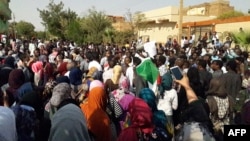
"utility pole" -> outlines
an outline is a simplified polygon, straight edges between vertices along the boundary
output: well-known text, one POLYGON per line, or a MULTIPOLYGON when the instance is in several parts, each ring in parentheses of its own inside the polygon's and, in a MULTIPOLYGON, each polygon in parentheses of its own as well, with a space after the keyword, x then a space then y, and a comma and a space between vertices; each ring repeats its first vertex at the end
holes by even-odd
POLYGON ((180 44, 182 35, 182 30, 183 16, 183 0, 178 1, 180 2, 179 5, 179 21, 178 26, 179 30, 178 37, 178 41, 180 44))

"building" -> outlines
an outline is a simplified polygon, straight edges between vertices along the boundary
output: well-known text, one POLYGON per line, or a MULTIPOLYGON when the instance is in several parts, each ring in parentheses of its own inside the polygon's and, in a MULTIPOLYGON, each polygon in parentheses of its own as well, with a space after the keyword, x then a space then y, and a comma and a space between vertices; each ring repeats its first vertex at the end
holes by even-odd
POLYGON ((117 16, 107 15, 108 19, 110 19, 111 22, 113 27, 116 31, 126 31, 131 29, 131 27, 129 23, 127 22, 126 22, 125 18, 121 16, 117 16))
MULTIPOLYGON (((144 28, 139 29, 138 34, 138 36, 142 37, 143 41, 147 39, 153 40, 157 42, 165 43, 166 42, 168 38, 178 39, 178 31, 179 11, 179 7, 171 6, 167 6, 169 7, 165 7, 149 11, 143 12, 144 16, 145 14, 146 20, 141 24, 145 24, 144 28)), ((231 6, 230 6, 228 1, 222 0, 215 0, 217 1, 213 1, 210 3, 205 3, 197 5, 186 7, 181 11, 183 15, 183 23, 196 22, 210 20, 214 19, 225 10, 230 11, 228 10, 233 10, 235 9, 231 6), (213 10, 215 9, 221 9, 219 10, 213 10)), ((198 30, 189 31, 188 25, 187 23, 185 30, 183 30, 183 36, 190 36, 190 33, 198 34, 198 30)))
POLYGON ((233 33, 234 32, 239 32, 240 27, 241 28, 245 31, 250 32, 250 16, 243 16, 239 17, 235 17, 227 19, 222 19, 224 20, 219 19, 215 19, 202 21, 194 22, 187 22, 182 24, 183 28, 183 32, 184 32, 187 34, 191 34, 192 31, 197 31, 195 32, 197 36, 203 36, 207 31, 207 33, 211 31, 216 31, 219 36, 220 40, 225 40, 225 38, 229 32, 233 33))
POLYGON ((189 6, 184 8, 182 12, 183 12, 183 15, 191 16, 195 15, 208 16, 216 16, 216 17, 222 14, 223 13, 231 11, 234 11, 234 7, 232 6, 230 6, 230 4, 229 0, 215 0, 209 3, 208 2, 197 5, 189 6))
POLYGON ((11 18, 11 10, 9 8, 9 4, 10 0, 0 0, 0 34, 3 33, 5 33, 8 29, 8 20, 12 19, 11 18))

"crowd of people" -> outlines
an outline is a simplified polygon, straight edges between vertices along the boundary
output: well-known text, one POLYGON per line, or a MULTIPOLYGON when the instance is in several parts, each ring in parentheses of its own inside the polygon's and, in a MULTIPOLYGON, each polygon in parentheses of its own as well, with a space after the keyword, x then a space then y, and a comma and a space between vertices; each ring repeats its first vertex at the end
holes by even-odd
POLYGON ((148 40, 144 44, 141 39, 125 46, 119 46, 111 44, 90 44, 82 46, 78 46, 72 41, 57 40, 45 41, 33 38, 29 40, 18 40, 12 39, 9 45, 0 43, 0 56, 1 60, 0 73, 0 141, 7 141, 116 141, 223 141, 224 125, 250 125, 250 103, 249 99, 250 81, 249 59, 247 51, 242 51, 239 46, 232 47, 230 37, 225 43, 217 44, 218 37, 205 35, 197 41, 193 37, 183 37, 179 45, 175 39, 170 39, 164 44, 158 44, 148 40), (183 74, 182 79, 176 80, 169 69, 174 66, 178 66, 183 74), (241 97, 243 91, 245 98, 241 97), (240 100, 245 102, 239 103, 240 100))

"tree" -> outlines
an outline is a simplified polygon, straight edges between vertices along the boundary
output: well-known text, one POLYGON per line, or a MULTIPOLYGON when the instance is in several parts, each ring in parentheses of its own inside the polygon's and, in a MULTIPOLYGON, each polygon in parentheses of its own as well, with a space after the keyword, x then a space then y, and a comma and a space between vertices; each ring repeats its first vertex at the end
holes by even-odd
POLYGON ((116 31, 114 37, 114 42, 120 45, 123 45, 130 41, 134 39, 134 32, 131 30, 127 30, 129 31, 116 31))
POLYGON ((236 45, 241 45, 244 49, 249 51, 250 43, 250 31, 246 31, 242 32, 234 32, 232 35, 233 40, 236 45))
POLYGON ((144 14, 139 11, 138 11, 134 13, 132 13, 128 8, 128 10, 125 15, 126 20, 128 21, 131 27, 133 33, 138 36, 138 31, 147 27, 146 20, 147 20, 144 14))
POLYGON ((31 39, 31 36, 32 38, 35 34, 34 30, 35 28, 33 24, 28 22, 22 21, 18 22, 17 22, 15 26, 16 27, 16 31, 17 37, 22 37, 26 39, 31 39))
POLYGON ((65 32, 67 28, 72 21, 76 20, 77 16, 77 14, 69 9, 68 10, 64 10, 64 5, 62 1, 59 3, 58 4, 54 3, 54 0, 50 0, 50 2, 46 9, 43 10, 37 9, 39 12, 43 22, 42 23, 52 35, 56 36, 60 38, 65 38, 65 32))
POLYGON ((47 37, 46 38, 47 34, 46 31, 36 31, 35 34, 37 39, 46 39, 47 37))
POLYGON ((84 43, 86 38, 87 31, 83 29, 83 27, 81 25, 82 19, 76 19, 78 20, 74 20, 70 22, 66 30, 66 31, 65 35, 67 39, 74 41, 78 44, 80 45, 84 43))
POLYGON ((223 13, 216 18, 221 19, 226 19, 236 17, 244 16, 244 13, 243 13, 239 11, 228 11, 230 12, 223 13))
POLYGON ((82 24, 83 28, 87 31, 87 40, 88 42, 99 43, 103 42, 103 36, 107 30, 108 29, 112 28, 112 26, 110 20, 109 20, 104 12, 99 12, 94 9, 96 8, 91 8, 93 9, 89 9, 88 12, 87 16, 85 16, 82 24))

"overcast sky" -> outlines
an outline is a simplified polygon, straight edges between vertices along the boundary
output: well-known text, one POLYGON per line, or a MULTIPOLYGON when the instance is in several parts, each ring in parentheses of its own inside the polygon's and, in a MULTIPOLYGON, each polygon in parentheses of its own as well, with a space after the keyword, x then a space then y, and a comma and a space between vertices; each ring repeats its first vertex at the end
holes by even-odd
MULTIPOLYGON (((131 12, 140 11, 146 11, 164 7, 169 6, 179 6, 179 0, 53 0, 57 3, 63 1, 65 8, 69 8, 74 11, 80 16, 87 12, 91 7, 95 7, 99 11, 103 11, 107 14, 111 15, 124 16, 129 8, 131 12)), ((32 23, 36 28, 36 30, 42 30, 45 28, 41 24, 41 19, 37 10, 37 8, 41 9, 45 9, 49 2, 49 0, 10 0, 10 8, 15 16, 15 20, 17 21, 23 20, 32 23)), ((250 9, 250 0, 230 0, 230 5, 235 7, 235 9, 241 11, 245 13, 250 9)), ((214 0, 184 0, 184 7, 185 7, 206 2, 213 1, 214 0)))

